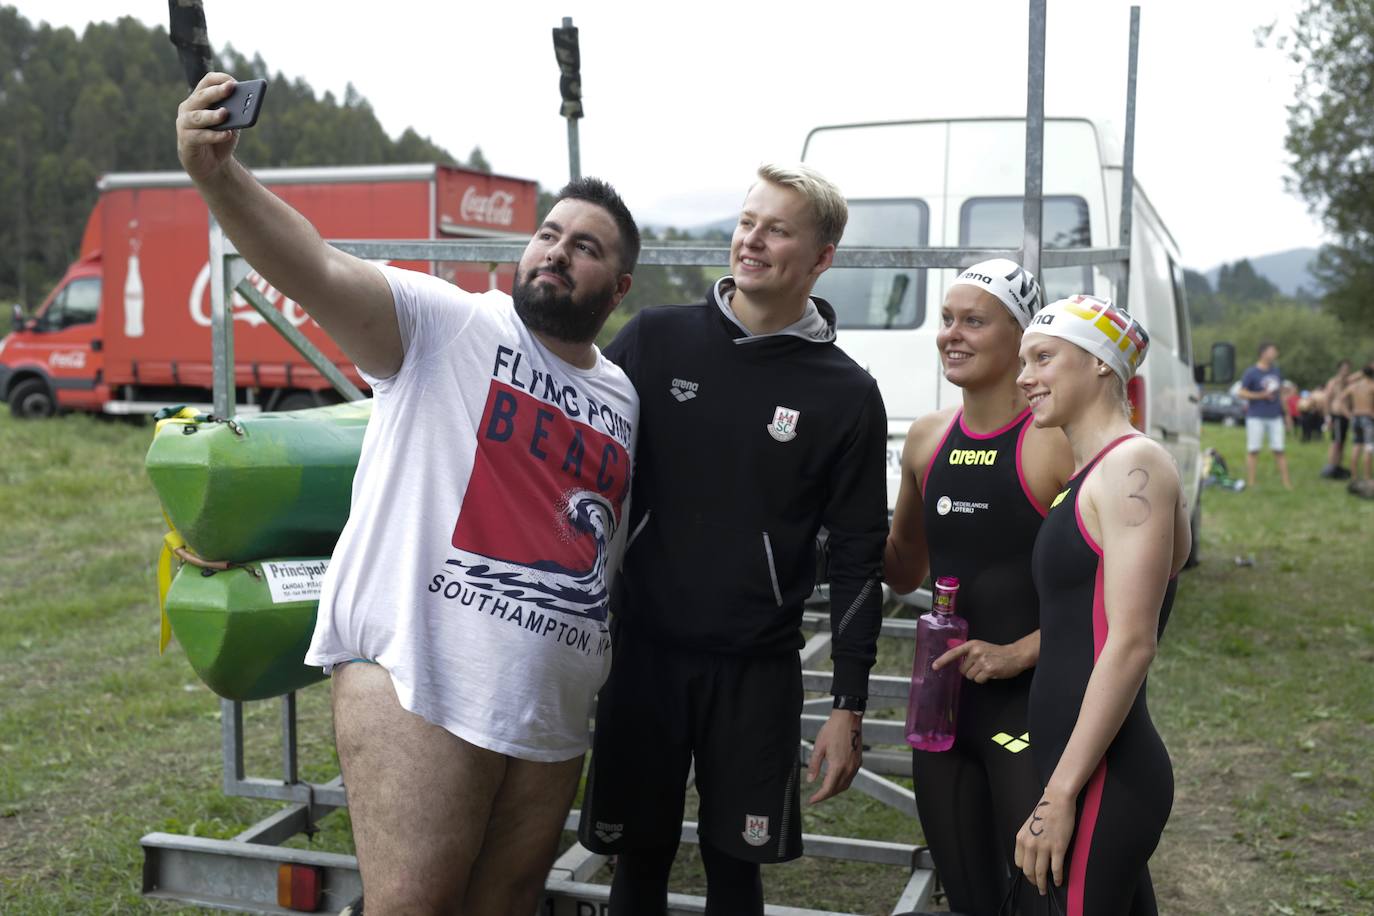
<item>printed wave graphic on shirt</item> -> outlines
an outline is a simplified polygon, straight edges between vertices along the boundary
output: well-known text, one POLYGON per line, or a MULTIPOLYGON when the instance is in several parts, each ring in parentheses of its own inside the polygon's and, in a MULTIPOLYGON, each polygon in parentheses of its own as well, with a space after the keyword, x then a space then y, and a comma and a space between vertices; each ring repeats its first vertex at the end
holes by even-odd
POLYGON ((475 586, 488 588, 508 598, 550 610, 601 620, 605 620, 607 605, 606 568, 609 546, 615 535, 616 526, 615 511, 609 500, 595 492, 583 490, 569 495, 565 517, 572 530, 591 539, 595 545, 595 559, 588 569, 570 569, 554 561, 542 561, 527 565, 492 557, 482 557, 478 560, 449 559, 446 564, 465 570, 468 581, 475 586))
POLYGON ((631 458, 622 442, 586 422, 586 409, 572 416, 558 406, 498 380, 492 382, 478 431, 477 448, 459 517, 455 520, 448 563, 465 588, 547 611, 601 621, 607 619, 608 555, 628 492, 631 458))

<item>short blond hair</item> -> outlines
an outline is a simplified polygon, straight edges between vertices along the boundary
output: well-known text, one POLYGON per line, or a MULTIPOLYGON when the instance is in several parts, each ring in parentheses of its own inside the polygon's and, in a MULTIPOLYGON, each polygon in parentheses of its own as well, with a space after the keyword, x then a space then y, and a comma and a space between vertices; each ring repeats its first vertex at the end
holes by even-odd
POLYGON ((780 186, 789 188, 801 194, 808 201, 816 226, 817 236, 822 245, 838 245, 847 223, 848 211, 847 202, 837 186, 815 169, 804 164, 788 164, 764 163, 757 170, 758 178, 780 186))

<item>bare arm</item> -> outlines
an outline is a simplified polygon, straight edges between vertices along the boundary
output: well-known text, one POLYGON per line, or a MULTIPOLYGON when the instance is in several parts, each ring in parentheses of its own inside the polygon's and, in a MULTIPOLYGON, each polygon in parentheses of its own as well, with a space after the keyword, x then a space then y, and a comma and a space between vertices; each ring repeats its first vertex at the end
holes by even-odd
POLYGON ((1177 470, 1163 449, 1150 442, 1131 442, 1107 457, 1091 488, 1090 505, 1096 512, 1104 556, 1104 599, 1108 630, 1105 644, 1093 670, 1075 728, 1047 787, 1073 799, 1087 782, 1123 722, 1155 655, 1160 606, 1174 565, 1176 518, 1181 494, 1177 470))
POLYGON ((953 411, 938 411, 915 420, 908 431, 901 460, 901 480, 890 530, 884 552, 884 580, 897 594, 907 594, 917 589, 929 574, 929 556, 924 521, 922 483, 930 462, 953 415, 953 411))
POLYGON ((1181 502, 1177 468, 1159 446, 1147 441, 1132 441, 1110 454, 1082 490, 1084 522, 1092 534, 1095 527, 1104 555, 1104 600, 1107 623, 1107 638, 1090 677, 1074 729, 1041 799, 1017 837, 1016 863, 1044 890, 1051 872, 1057 885, 1062 883, 1064 857, 1072 835, 1076 800, 1123 724, 1155 655, 1160 607, 1180 549, 1188 545, 1175 543, 1181 502))
POLYGON ((179 159, 223 229, 247 261, 278 290, 299 302, 354 363, 371 375, 381 378, 392 376, 400 367, 404 353, 393 298, 385 277, 371 264, 326 245, 312 225, 300 214, 261 185, 232 155, 237 132, 208 129, 228 116, 228 111, 211 108, 231 92, 234 80, 224 73, 209 73, 178 108, 177 139, 179 159))

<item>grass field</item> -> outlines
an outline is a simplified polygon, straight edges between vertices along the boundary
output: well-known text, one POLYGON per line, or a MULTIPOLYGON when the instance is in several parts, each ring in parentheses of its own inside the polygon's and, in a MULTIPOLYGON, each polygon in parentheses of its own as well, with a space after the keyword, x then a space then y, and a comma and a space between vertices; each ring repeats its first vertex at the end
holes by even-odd
MULTIPOLYGON (((139 898, 140 835, 157 830, 227 838, 277 808, 271 804, 224 797, 219 790, 219 702, 195 678, 176 645, 158 657, 154 565, 163 525, 141 466, 151 429, 76 417, 20 424, 0 414, 0 914, 180 912, 139 898)), ((1374 599, 1374 502, 1354 499, 1339 484, 1317 479, 1319 448, 1295 443, 1290 447, 1296 490, 1284 493, 1266 460, 1258 488, 1240 494, 1210 490, 1204 503, 1204 563, 1185 577, 1150 683, 1151 708, 1173 756, 1177 788, 1172 817, 1152 867, 1164 914, 1374 913, 1374 599)), ((903 880, 893 870, 820 861, 768 870, 769 901, 885 914, 903 880)), ((912 841, 920 835, 916 823, 855 795, 807 811, 806 831, 912 841)), ((304 690, 300 701, 303 777, 321 782, 334 774, 326 689, 304 690)), ((263 702, 247 707, 248 770, 256 776, 277 773, 278 706, 263 702)), ((1208 427, 1206 436, 1234 465, 1243 464, 1241 431, 1208 427)), ((315 841, 324 848, 349 850, 347 814, 335 814, 315 841)), ((702 889, 695 854, 683 854, 673 887, 690 893, 702 889)), ((902 673, 902 648, 885 646, 886 673, 902 673)))

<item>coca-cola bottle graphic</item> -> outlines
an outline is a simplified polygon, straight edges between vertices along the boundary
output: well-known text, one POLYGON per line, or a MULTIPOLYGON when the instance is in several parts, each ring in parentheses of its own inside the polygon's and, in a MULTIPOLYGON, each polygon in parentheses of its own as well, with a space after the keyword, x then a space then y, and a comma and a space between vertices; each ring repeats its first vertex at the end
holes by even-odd
POLYGON ((138 253, 140 242, 136 239, 131 239, 124 292, 124 332, 126 337, 135 338, 144 336, 143 312, 144 308, 144 290, 138 253))
POLYGON ((965 643, 968 633, 968 622, 954 611, 959 579, 952 577, 941 577, 936 580, 931 611, 918 619, 916 647, 905 729, 906 740, 914 748, 925 751, 946 751, 954 744, 961 676, 959 664, 947 664, 937 671, 932 669, 931 664, 947 651, 965 643))

